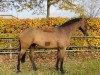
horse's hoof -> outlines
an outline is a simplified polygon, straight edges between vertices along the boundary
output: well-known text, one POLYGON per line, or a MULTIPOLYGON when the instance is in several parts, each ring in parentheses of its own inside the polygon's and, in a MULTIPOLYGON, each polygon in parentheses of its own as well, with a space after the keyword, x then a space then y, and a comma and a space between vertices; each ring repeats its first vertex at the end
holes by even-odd
POLYGON ((62 70, 61 75, 66 75, 64 71, 63 72, 62 70))
POLYGON ((43 73, 38 70, 36 71, 36 75, 45 75, 43 73))
POLYGON ((17 74, 20 74, 21 71, 19 71, 21 70, 17 71, 17 74))
POLYGON ((65 72, 64 74, 60 74, 63 75, 67 75, 65 72))
POLYGON ((62 75, 67 75, 65 72, 63 73, 60 74, 62 75))
POLYGON ((55 69, 57 71, 60 69, 55 69))
POLYGON ((41 71, 37 70, 36 70, 37 73, 41 71))
POLYGON ((68 74, 64 71, 60 73, 62 74, 60 75, 70 75, 68 74))
POLYGON ((38 70, 38 68, 34 67, 33 66, 33 70, 36 71, 38 70))
POLYGON ((55 68, 56 71, 60 70, 58 69, 60 68, 55 68))

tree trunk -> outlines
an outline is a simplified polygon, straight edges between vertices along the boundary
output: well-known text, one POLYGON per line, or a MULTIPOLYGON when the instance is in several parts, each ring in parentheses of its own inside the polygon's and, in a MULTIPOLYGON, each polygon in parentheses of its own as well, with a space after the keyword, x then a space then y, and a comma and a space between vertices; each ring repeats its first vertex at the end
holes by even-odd
POLYGON ((47 0, 47 14, 46 18, 49 18, 50 14, 50 3, 49 5, 50 1, 51 0, 47 0))

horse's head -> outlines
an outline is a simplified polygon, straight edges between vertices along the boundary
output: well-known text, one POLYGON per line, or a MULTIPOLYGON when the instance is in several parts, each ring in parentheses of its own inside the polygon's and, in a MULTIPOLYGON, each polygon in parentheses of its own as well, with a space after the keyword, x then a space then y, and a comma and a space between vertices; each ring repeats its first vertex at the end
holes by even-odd
POLYGON ((85 36, 89 36, 87 29, 88 23, 87 24, 87 19, 86 18, 82 18, 81 23, 81 27, 80 25, 79 30, 81 30, 85 36))

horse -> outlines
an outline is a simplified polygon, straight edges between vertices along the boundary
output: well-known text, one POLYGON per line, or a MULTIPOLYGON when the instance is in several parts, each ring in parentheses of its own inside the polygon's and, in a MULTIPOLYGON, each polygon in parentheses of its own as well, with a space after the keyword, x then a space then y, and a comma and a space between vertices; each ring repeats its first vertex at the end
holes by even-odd
POLYGON ((63 68, 64 56, 65 56, 66 48, 69 46, 71 37, 74 32, 78 29, 82 31, 84 35, 88 36, 89 34, 88 35, 86 20, 87 22, 86 18, 76 18, 71 20, 70 20, 67 22, 66 22, 60 26, 50 29, 32 28, 34 29, 30 28, 28 28, 23 31, 20 35, 19 37, 20 43, 20 51, 18 55, 17 73, 21 72, 20 71, 20 61, 24 59, 25 57, 24 55, 28 48, 30 48, 30 50, 29 54, 30 60, 32 64, 32 68, 36 71, 37 71, 37 68, 34 62, 33 56, 34 54, 35 46, 37 45, 41 47, 41 48, 48 49, 57 49, 57 55, 56 66, 56 70, 60 70, 61 74, 64 74, 65 72, 63 68))

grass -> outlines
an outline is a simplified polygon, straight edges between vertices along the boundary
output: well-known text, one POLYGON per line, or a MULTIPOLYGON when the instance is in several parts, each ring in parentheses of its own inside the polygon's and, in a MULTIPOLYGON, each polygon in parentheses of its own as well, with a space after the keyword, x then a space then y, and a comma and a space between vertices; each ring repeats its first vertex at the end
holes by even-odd
MULTIPOLYGON (((69 56, 67 55, 65 56, 64 69, 66 71, 65 75, 100 75, 100 52, 75 52, 74 54, 70 56, 69 54, 69 56)), ((35 58, 36 65, 39 70, 39 71, 36 72, 32 70, 31 63, 30 64, 28 53, 26 57, 26 59, 27 57, 26 62, 27 63, 21 64, 21 73, 19 75, 61 75, 61 73, 60 72, 55 70, 55 63, 56 57, 56 53, 37 53, 34 58, 35 58)), ((8 58, 8 55, 3 55, 1 56, 0 57, 1 59, 5 58, 4 60, 0 60, 1 61, 3 62, 0 62, 0 75, 18 75, 16 72, 17 71, 16 69, 17 61, 16 57, 17 59, 17 55, 13 55, 13 60, 6 59, 8 58)))
MULTIPOLYGON (((79 61, 75 60, 70 60, 67 62, 66 60, 64 63, 64 68, 66 72, 66 74, 64 75, 68 74, 66 75, 100 75, 100 60, 94 59, 90 60, 79 61)), ((25 62, 27 63, 21 64, 21 69, 22 73, 21 71, 20 75, 60 75, 60 72, 55 70, 55 66, 54 68, 55 65, 55 62, 52 62, 52 61, 49 63, 38 63, 36 64, 39 69, 39 71, 37 72, 33 71, 31 67, 31 63, 29 61, 25 62)), ((0 75, 17 75, 16 72, 16 66, 17 62, 0 62, 0 75)))
POLYGON ((69 64, 68 62, 66 67, 65 65, 65 68, 68 72, 69 75, 99 75, 100 73, 100 61, 98 60, 87 60, 89 61, 85 61, 81 62, 83 61, 79 62, 75 61, 72 62, 72 60, 69 64))

